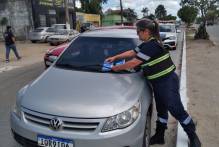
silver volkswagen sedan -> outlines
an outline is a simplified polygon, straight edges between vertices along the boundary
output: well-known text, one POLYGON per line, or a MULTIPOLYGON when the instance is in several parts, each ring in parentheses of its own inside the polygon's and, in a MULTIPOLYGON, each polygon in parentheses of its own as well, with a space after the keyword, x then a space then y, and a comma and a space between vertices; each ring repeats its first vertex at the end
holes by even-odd
POLYGON ((107 57, 135 48, 139 42, 138 37, 134 28, 118 27, 97 30, 81 34, 76 38, 70 44, 51 67, 35 80, 24 87, 18 92, 15 106, 11 114, 11 129, 15 139, 20 145, 31 147, 35 146, 52 147, 148 147, 151 125, 152 101, 152 96, 150 87, 140 71, 136 69, 118 72, 111 71, 110 67, 117 64, 123 64, 130 59, 118 61, 110 65, 104 62, 107 57))

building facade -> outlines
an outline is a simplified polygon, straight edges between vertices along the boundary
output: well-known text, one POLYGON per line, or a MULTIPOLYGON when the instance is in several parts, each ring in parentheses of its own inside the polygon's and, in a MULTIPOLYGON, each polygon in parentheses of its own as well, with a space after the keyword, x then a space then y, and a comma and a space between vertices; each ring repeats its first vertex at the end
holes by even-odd
MULTIPOLYGON (((59 23, 61 24, 66 23, 65 18, 65 9, 64 0, 1 0, 0 7, 0 20, 4 17, 6 17, 8 21, 8 25, 11 25, 14 30, 16 37, 20 39, 27 39, 28 37, 28 33, 31 29, 39 27, 49 27, 53 24, 59 23)), ((76 15, 74 11, 75 5, 75 0, 67 0, 69 11, 70 22, 71 28, 75 28, 76 26, 76 15)), ((4 26, 0 26, 0 27, 4 27, 3 31, 6 27, 4 26)), ((0 36, 2 36, 1 33, 0 36)))
MULTIPOLYGON (((32 14, 34 25, 34 27, 47 26, 47 27, 57 23, 66 23, 65 20, 65 9, 64 0, 31 0, 32 10, 33 16, 32 14)), ((75 27, 74 23, 76 19, 76 14, 74 13, 74 9, 75 5, 74 0, 67 0, 69 11, 70 24, 72 28, 76 28, 75 27)))
MULTIPOLYGON (((5 19, 6 17, 8 22, 7 25, 11 25, 12 26, 17 37, 21 39, 25 39, 26 35, 27 37, 28 29, 29 31, 33 24, 32 18, 32 14, 30 1, 26 0, 1 0, 0 9, 0 20, 5 17, 5 19)), ((4 31, 6 26, 0 26, 2 28, 1 31, 0 38, 2 38, 2 34, 4 31)))

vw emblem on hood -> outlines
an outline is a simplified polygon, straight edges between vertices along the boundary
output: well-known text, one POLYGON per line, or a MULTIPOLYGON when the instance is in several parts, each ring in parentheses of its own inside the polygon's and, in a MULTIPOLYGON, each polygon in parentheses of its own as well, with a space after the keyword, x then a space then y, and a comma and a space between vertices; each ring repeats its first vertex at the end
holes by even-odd
POLYGON ((59 130, 62 126, 63 123, 61 119, 57 118, 52 118, 54 119, 51 119, 50 123, 50 127, 54 130, 59 130))

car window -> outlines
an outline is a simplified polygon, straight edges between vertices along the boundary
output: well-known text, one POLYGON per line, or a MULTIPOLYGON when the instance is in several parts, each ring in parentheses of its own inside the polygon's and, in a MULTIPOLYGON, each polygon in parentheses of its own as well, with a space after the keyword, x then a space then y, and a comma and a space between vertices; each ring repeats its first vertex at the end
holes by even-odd
POLYGON ((66 29, 66 25, 53 25, 53 28, 57 30, 64 29, 66 29))
POLYGON ((160 32, 175 32, 175 26, 173 25, 160 25, 160 32))
POLYGON ((84 65, 102 65, 107 57, 113 56, 115 55, 135 48, 139 42, 137 38, 136 39, 126 38, 117 38, 89 37, 84 37, 80 36, 75 40, 72 43, 59 59, 56 64, 69 64, 77 66, 84 65))
POLYGON ((40 28, 35 29, 33 32, 41 32, 45 30, 41 28, 40 28))
POLYGON ((55 32, 55 29, 53 28, 49 28, 45 31, 48 32, 55 32))

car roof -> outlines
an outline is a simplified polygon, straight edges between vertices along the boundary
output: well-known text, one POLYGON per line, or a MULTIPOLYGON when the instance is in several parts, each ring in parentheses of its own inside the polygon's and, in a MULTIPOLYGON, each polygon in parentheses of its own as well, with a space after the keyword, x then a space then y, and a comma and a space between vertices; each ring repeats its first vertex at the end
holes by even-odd
POLYGON ((80 35, 80 36, 93 37, 101 37, 118 38, 138 38, 135 27, 105 27, 103 28, 98 28, 92 31, 85 32, 80 35))

